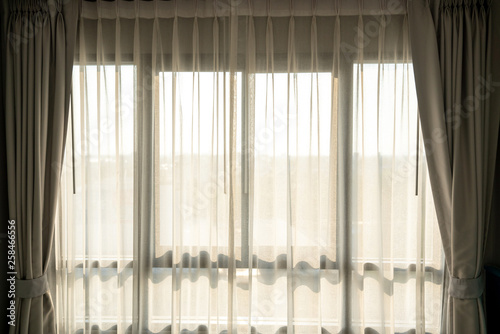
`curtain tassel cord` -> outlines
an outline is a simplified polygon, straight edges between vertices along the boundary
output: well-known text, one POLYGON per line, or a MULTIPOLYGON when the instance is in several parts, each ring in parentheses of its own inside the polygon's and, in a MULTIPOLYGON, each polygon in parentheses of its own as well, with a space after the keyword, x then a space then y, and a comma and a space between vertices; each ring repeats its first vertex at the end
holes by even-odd
POLYGON ((76 194, 75 179, 75 164, 74 143, 74 116, 73 95, 73 87, 71 86, 70 100, 71 102, 71 131, 72 139, 71 137, 72 149, 72 178, 73 190, 73 194, 76 194))
POLYGON ((419 143, 419 114, 417 110, 417 120, 416 139, 416 170, 415 189, 415 196, 418 196, 418 184, 419 166, 419 148, 420 150, 419 143))

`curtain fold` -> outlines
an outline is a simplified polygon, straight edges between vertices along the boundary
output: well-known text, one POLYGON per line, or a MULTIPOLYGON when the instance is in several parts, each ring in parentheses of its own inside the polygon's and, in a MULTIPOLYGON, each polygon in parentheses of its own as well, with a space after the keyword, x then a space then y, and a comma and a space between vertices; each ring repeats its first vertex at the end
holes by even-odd
POLYGON ((418 135, 417 110, 405 4, 384 7, 379 1, 342 5, 340 1, 236 1, 136 1, 83 1, 73 73, 74 143, 66 145, 66 157, 75 156, 74 165, 65 165, 56 246, 58 331, 62 333, 330 333, 439 332, 443 266, 425 161, 418 135), (74 196, 72 170, 77 178, 74 196))
POLYGON ((16 325, 9 328, 11 333, 55 333, 55 316, 46 276, 52 247, 66 135, 74 44, 77 14, 76 3, 37 1, 24 2, 10 1, 7 27, 6 74, 6 127, 9 209, 10 219, 15 221, 16 239, 16 264, 15 268, 17 293, 16 298, 16 325))
POLYGON ((416 86, 433 195, 436 207, 447 266, 450 277, 448 296, 446 331, 450 333, 486 333, 482 295, 484 287, 483 262, 491 204, 500 113, 490 108, 489 100, 492 89, 490 62, 491 44, 490 1, 412 1, 409 7, 409 13, 416 86))

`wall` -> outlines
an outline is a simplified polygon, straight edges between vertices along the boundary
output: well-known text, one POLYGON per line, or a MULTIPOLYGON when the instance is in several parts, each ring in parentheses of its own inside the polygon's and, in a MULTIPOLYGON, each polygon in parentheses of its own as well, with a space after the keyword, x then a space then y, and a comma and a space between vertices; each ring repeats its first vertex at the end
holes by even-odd
MULTIPOLYGON (((490 221, 490 225, 485 262, 487 264, 494 265, 500 268, 500 139, 497 148, 496 171, 495 175, 493 201, 492 202, 492 209, 490 221)), ((492 41, 492 80, 495 84, 493 88, 491 104, 492 112, 500 112, 500 61, 499 63, 500 55, 500 1, 492 1, 492 26, 493 30, 492 41)))

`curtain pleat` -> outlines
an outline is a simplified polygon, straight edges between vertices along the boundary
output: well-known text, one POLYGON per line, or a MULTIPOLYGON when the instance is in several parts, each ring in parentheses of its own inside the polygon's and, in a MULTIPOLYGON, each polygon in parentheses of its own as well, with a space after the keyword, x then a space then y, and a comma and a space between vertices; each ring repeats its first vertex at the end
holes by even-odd
POLYGON ((449 277, 449 288, 446 295, 445 330, 450 333, 486 333, 485 327, 483 259, 488 231, 499 123, 500 119, 498 112, 490 110, 491 74, 491 36, 490 1, 430 1, 414 1, 409 10, 410 26, 412 34, 412 49, 416 69, 415 73, 424 141, 426 145, 432 189, 439 223, 449 277))
POLYGON ((6 71, 6 122, 9 216, 15 223, 15 268, 9 269, 16 274, 17 288, 15 302, 15 317, 10 333, 55 333, 55 313, 46 277, 53 242, 60 182, 68 121, 75 26, 78 8, 73 4, 64 4, 58 1, 50 4, 44 1, 19 2, 10 1, 7 28, 6 71))
POLYGON ((76 194, 69 194, 71 171, 65 170, 57 231, 58 330, 62 333, 238 333, 439 332, 443 266, 422 144, 416 185, 417 113, 405 7, 388 8, 371 3, 353 8, 322 2, 282 1, 196 2, 197 6, 183 1, 83 2, 74 69, 74 146, 66 145, 67 156, 75 155, 76 194), (353 16, 340 15, 345 10, 354 12, 353 16))

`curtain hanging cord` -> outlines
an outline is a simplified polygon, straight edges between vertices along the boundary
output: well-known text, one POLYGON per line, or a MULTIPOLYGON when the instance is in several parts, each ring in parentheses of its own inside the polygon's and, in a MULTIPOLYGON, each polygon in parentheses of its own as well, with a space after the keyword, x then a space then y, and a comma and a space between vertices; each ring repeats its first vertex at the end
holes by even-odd
POLYGON ((73 108, 74 110, 73 101, 73 87, 71 83, 70 102, 71 100, 71 132, 72 136, 71 140, 72 146, 72 178, 73 190, 73 194, 76 194, 75 179, 75 164, 74 143, 74 115, 73 108))
POLYGON ((416 171, 415 190, 415 196, 418 196, 418 184, 419 158, 419 113, 417 109, 417 118, 416 145, 416 171))

